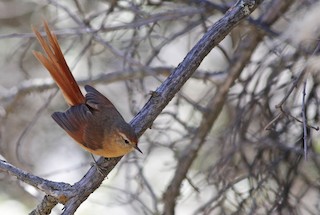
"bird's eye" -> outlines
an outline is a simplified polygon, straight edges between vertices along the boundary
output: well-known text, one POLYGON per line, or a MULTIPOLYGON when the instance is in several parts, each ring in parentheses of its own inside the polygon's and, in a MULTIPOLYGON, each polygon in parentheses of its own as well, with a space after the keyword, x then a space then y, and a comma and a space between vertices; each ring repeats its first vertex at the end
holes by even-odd
POLYGON ((128 144, 130 145, 131 143, 127 137, 127 136, 120 132, 119 133, 119 134, 123 142, 123 143, 128 144))

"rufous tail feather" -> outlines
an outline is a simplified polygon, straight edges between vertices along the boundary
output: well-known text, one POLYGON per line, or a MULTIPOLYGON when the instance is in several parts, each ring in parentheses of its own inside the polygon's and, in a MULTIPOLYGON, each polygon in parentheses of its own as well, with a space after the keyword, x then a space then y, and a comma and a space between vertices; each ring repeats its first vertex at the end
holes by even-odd
POLYGON ((44 21, 44 25, 47 36, 47 40, 46 41, 39 32, 39 31, 32 27, 33 31, 47 56, 46 56, 39 52, 33 50, 33 53, 38 60, 43 64, 50 73, 52 77, 60 88, 67 103, 71 106, 79 105, 80 104, 85 103, 85 99, 66 62, 63 54, 58 43, 57 38, 50 30, 46 21, 44 21))

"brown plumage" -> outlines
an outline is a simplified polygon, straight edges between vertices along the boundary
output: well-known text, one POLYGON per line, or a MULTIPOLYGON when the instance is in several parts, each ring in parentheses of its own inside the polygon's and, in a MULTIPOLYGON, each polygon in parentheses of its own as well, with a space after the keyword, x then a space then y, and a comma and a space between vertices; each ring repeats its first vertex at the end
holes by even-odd
POLYGON ((68 66, 63 55, 55 35, 50 32, 47 22, 43 22, 48 39, 47 42, 35 28, 32 28, 39 42, 47 56, 35 51, 33 52, 35 56, 48 70, 60 89, 66 101, 70 107, 66 112, 55 112, 52 116, 59 126, 65 130, 71 137, 85 149, 94 154, 106 157, 116 157, 124 155, 135 149, 141 152, 137 145, 138 139, 133 129, 123 118, 112 103, 108 99, 95 89, 88 85, 84 86, 87 93, 84 97, 68 66))

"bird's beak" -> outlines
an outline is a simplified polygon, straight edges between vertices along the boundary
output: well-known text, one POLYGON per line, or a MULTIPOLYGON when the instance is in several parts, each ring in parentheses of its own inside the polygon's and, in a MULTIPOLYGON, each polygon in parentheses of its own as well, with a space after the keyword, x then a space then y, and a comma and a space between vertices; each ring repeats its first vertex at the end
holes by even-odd
POLYGON ((144 153, 139 149, 137 145, 134 145, 133 147, 142 154, 144 153))

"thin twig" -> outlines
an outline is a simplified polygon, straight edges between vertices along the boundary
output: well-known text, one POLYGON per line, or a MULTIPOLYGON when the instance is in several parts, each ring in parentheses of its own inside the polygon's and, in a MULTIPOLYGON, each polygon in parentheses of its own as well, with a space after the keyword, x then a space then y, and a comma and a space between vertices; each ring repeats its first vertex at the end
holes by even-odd
MULTIPOLYGON (((17 159, 22 165, 23 163, 27 164, 29 163, 25 161, 22 156, 19 156, 23 153, 20 153, 21 147, 22 146, 24 137, 27 135, 36 123, 40 117, 41 115, 41 113, 43 113, 49 105, 52 100, 57 93, 58 91, 57 89, 55 92, 51 93, 51 94, 42 106, 38 109, 33 117, 26 127, 22 130, 22 132, 19 136, 17 141, 15 145, 16 145, 16 149, 15 150, 17 159)), ((30 163, 29 165, 31 165, 30 163)))
MULTIPOLYGON (((202 61, 213 48, 223 40, 228 33, 242 20, 250 14, 262 1, 246 1, 238 1, 235 6, 230 9, 220 20, 216 22, 191 50, 184 59, 178 66, 152 95, 152 96, 135 118, 131 121, 131 125, 135 128, 135 132, 140 136, 146 129, 150 128, 153 122, 156 118, 196 70, 202 61)), ((75 198, 71 198, 65 205, 65 210, 63 214, 73 214, 77 209, 88 197, 94 190, 98 188, 104 179, 102 175, 96 172, 98 171, 93 166, 82 180, 75 184, 80 193, 75 198)), ((108 166, 104 167, 106 176, 120 160, 122 158, 118 158, 106 160, 104 158, 100 158, 97 162, 108 166)), ((206 121, 204 124, 210 125, 206 121)), ((229 80, 233 83, 234 80, 229 80)))
POLYGON ((307 160, 307 135, 308 137, 307 130, 307 120, 306 113, 305 104, 306 88, 307 82, 305 79, 303 89, 302 107, 302 113, 303 129, 303 135, 304 155, 304 159, 307 160))

